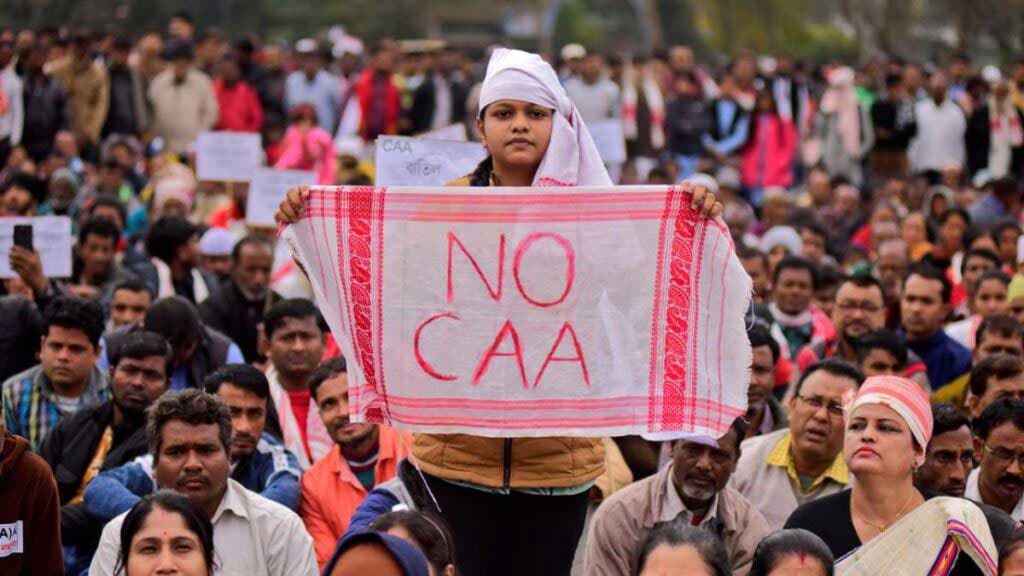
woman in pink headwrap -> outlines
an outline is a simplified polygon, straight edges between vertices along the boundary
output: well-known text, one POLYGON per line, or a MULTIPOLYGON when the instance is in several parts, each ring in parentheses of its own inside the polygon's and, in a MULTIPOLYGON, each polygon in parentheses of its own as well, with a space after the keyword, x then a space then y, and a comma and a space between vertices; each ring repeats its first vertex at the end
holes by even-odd
POLYGON ((914 381, 894 376, 876 376, 866 380, 854 398, 847 401, 844 458, 851 475, 850 490, 821 498, 800 506, 787 521, 785 527, 808 529, 824 539, 836 559, 836 575, 898 574, 904 576, 995 574, 996 547, 984 513, 971 501, 920 491, 914 484, 914 471, 924 463, 933 428, 932 413, 928 395, 914 381))
MULTIPOLYGON (((559 575, 568 574, 583 526, 591 489, 604 470, 604 450, 601 438, 493 438, 462 434, 416 434, 410 460, 423 480, 431 503, 438 508, 453 532, 460 573, 467 576, 512 574, 559 575)), ((455 186, 613 186, 588 130, 550 65, 535 54, 498 48, 492 55, 481 90, 477 126, 488 155, 470 175, 451 183, 455 186)), ((275 217, 282 223, 294 222, 302 212, 308 190, 291 189, 275 217)), ((705 186, 695 185, 691 206, 706 216, 718 216, 723 206, 705 186)))

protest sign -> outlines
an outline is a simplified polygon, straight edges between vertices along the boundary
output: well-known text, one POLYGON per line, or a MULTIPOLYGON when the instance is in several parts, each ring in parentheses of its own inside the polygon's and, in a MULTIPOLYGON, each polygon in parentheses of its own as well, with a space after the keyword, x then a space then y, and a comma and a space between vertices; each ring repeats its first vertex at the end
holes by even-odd
POLYGON ((251 225, 260 226, 276 226, 273 216, 276 209, 285 196, 289 188, 316 183, 317 178, 315 173, 310 171, 286 170, 277 170, 269 168, 260 168, 253 172, 249 187, 248 197, 246 207, 246 222, 251 225))
POLYGON ((464 123, 457 123, 420 134, 418 138, 423 139, 457 141, 463 142, 468 141, 466 127, 464 123))
POLYGON ((10 267, 7 256, 13 243, 14 229, 15 225, 28 225, 32 226, 33 248, 39 252, 44 274, 50 278, 69 278, 72 274, 72 238, 70 218, 65 216, 43 216, 34 217, 0 218, 0 278, 12 278, 18 276, 10 267))
POLYGON ((382 136, 377 139, 376 148, 376 185, 381 186, 442 186, 472 172, 487 155, 480 143, 433 140, 394 136, 382 136))
POLYGON ((199 180, 204 181, 249 182, 254 171, 263 165, 263 156, 260 135, 255 133, 229 132, 201 132, 196 143, 196 175, 199 180))
POLYGON ((626 161, 627 157, 621 119, 607 119, 587 125, 599 154, 602 160, 608 164, 620 164, 626 161))
POLYGON ((318 303, 349 362, 349 398, 353 419, 427 432, 507 436, 597 436, 688 431, 719 438, 745 409, 751 353, 744 320, 751 296, 751 280, 738 261, 728 229, 719 221, 704 219, 690 208, 690 191, 677 187, 539 188, 422 188, 314 187, 300 219, 282 232, 308 273, 318 303))

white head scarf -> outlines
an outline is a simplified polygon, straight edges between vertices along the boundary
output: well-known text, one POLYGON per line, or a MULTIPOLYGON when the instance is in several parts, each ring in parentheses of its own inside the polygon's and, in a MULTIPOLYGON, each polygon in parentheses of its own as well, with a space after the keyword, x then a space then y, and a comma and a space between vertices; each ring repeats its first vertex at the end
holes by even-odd
POLYGON ((533 186, 611 186, 612 182, 606 170, 591 136, 579 113, 560 83, 554 69, 538 55, 518 50, 498 48, 492 54, 481 89, 479 106, 481 111, 488 105, 500 100, 519 100, 554 109, 551 140, 534 178, 533 186))

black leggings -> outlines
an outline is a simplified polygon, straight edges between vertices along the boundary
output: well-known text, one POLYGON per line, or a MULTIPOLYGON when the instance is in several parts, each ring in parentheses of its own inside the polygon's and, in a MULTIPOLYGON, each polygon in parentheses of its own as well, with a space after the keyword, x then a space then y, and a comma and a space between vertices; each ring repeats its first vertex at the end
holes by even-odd
POLYGON ((576 548, 583 529, 589 499, 587 491, 573 496, 541 496, 514 492, 508 495, 495 494, 461 486, 424 474, 453 535, 456 565, 461 576, 565 576, 570 573, 576 548))

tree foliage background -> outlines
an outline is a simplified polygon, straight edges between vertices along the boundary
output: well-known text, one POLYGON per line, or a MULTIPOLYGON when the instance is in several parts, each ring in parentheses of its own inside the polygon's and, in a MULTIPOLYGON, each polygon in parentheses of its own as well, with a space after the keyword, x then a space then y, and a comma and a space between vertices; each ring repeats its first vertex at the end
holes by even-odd
POLYGON ((255 33, 269 40, 288 40, 316 34, 338 23, 351 33, 371 40, 385 36, 402 38, 463 35, 480 44, 503 40, 503 24, 511 15, 536 14, 539 23, 557 2, 557 14, 549 30, 538 30, 537 37, 511 39, 526 48, 575 42, 602 49, 636 51, 678 43, 693 45, 705 55, 732 55, 744 48, 767 53, 787 53, 816 60, 865 58, 883 52, 918 58, 940 58, 955 50, 966 50, 987 60, 1009 60, 1022 51, 1024 34, 1024 0, 484 0, 0 0, 0 25, 12 27, 51 25, 128 32, 163 27, 171 14, 184 8, 194 15, 200 27, 218 26, 234 37, 255 33))

